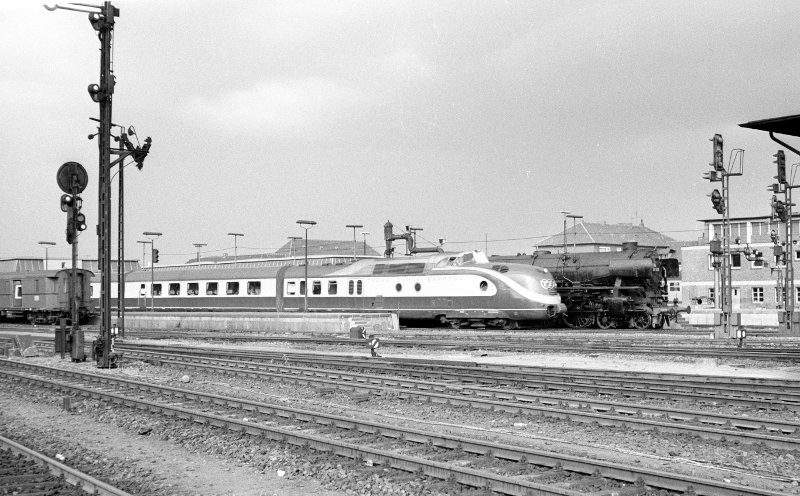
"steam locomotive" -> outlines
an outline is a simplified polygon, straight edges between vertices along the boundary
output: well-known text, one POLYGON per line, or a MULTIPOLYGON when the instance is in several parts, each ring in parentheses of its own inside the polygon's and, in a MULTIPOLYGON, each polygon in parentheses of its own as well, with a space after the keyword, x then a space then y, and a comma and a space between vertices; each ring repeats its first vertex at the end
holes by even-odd
MULTIPOLYGON (((71 268, 56 270, 21 272, 0 272, 0 318, 26 320, 33 324, 56 324, 62 317, 71 318, 70 294, 71 268)), ((93 272, 83 269, 76 269, 77 282, 74 287, 76 305, 80 321, 85 321, 93 317, 94 305, 91 299, 91 283, 93 272)))
POLYGON ((625 328, 659 328, 673 320, 681 312, 690 312, 690 307, 680 307, 668 303, 668 278, 679 277, 679 260, 667 257, 663 250, 652 248, 640 248, 636 242, 623 243, 622 251, 554 254, 546 251, 540 251, 528 256, 494 256, 490 259, 495 262, 528 263, 548 270, 557 282, 557 290, 567 308, 560 318, 567 327, 586 328, 595 325, 604 330, 612 327, 625 328))

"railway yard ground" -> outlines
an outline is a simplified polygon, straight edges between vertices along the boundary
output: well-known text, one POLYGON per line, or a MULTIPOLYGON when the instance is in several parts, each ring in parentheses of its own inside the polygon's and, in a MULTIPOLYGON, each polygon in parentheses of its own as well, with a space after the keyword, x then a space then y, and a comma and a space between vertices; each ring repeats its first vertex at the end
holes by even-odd
POLYGON ((710 345, 706 331, 687 329, 641 332, 538 331, 534 333, 438 329, 430 340, 419 337, 430 331, 405 329, 385 337, 377 358, 362 343, 325 337, 232 333, 212 336, 184 332, 130 333, 117 347, 125 355, 117 369, 98 369, 92 361, 73 363, 52 352, 52 329, 34 336, 40 356, 0 358, 0 434, 133 495, 318 495, 559 494, 563 495, 800 494, 800 357, 800 339, 770 336, 748 338, 745 347, 710 345), (510 345, 490 347, 500 339, 510 345))

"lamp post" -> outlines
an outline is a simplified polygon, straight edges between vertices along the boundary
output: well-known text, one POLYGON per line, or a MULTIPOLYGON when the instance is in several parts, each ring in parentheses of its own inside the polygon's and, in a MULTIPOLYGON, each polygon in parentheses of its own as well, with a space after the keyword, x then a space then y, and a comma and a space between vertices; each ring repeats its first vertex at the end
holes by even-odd
POLYGON ((45 253, 44 270, 46 271, 48 267, 48 250, 49 246, 55 246, 56 244, 55 242, 45 241, 39 241, 38 244, 42 245, 45 249, 45 253))
POLYGON ((308 229, 316 225, 316 221, 306 220, 299 220, 295 222, 300 225, 305 231, 305 263, 304 270, 305 268, 304 283, 304 312, 308 312, 308 298, 307 296, 308 290, 308 229))
POLYGON ((163 234, 159 232, 153 232, 147 231, 142 234, 152 238, 149 242, 151 247, 151 283, 150 287, 151 301, 151 312, 154 312, 154 296, 153 292, 154 280, 154 264, 156 260, 154 256, 155 252, 154 245, 154 240, 163 234))
POLYGON ((293 258, 295 254, 295 241, 303 239, 302 237, 298 236, 289 236, 288 238, 290 241, 290 252, 289 254, 290 258, 293 258))
POLYGON ((580 218, 581 220, 583 217, 582 215, 568 214, 567 214, 565 219, 566 221, 566 218, 573 218, 573 251, 575 251, 576 247, 576 239, 577 235, 576 228, 576 219, 580 218))
POLYGON ((235 266, 238 262, 238 248, 237 241, 238 237, 243 236, 245 235, 242 233, 228 233, 229 236, 233 236, 234 237, 235 251, 235 266))
POLYGON ((370 234, 369 232, 361 232, 363 239, 363 255, 366 256, 366 236, 370 234))
POLYGON ((200 248, 208 245, 205 243, 193 243, 193 246, 197 248, 197 264, 199 267, 200 259, 200 248))
POLYGON ((354 242, 353 247, 354 253, 354 257, 355 259, 357 255, 356 250, 357 246, 356 241, 356 230, 357 228, 361 228, 365 227, 363 225, 349 224, 345 226, 348 228, 352 228, 353 230, 353 238, 354 242))

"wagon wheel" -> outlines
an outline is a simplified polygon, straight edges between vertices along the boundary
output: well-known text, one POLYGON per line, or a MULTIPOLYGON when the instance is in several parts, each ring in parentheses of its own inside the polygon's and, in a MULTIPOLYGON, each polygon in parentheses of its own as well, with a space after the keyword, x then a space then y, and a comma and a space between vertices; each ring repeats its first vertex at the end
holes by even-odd
POLYGON ((596 323, 599 329, 609 329, 615 325, 614 321, 608 313, 604 312, 598 312, 596 319, 596 323))
POLYGON ((646 329, 651 326, 652 322, 652 316, 644 312, 636 312, 631 319, 632 328, 633 326, 637 329, 646 329))
POLYGON ((592 325, 595 321, 594 314, 578 313, 573 314, 563 313, 562 319, 567 326, 573 328, 586 328, 592 325))

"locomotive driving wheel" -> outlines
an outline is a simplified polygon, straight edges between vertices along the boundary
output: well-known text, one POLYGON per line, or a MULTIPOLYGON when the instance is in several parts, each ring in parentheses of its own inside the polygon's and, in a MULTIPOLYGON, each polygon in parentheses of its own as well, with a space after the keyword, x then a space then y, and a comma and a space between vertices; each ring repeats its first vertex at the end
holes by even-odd
POLYGON ((643 312, 636 312, 631 318, 631 326, 637 329, 646 329, 651 326, 652 322, 652 317, 650 314, 643 312))
POLYGON ((586 313, 576 313, 572 314, 564 313, 562 319, 565 325, 572 328, 586 328, 590 326, 595 322, 595 318, 594 314, 586 313))
POLYGON ((596 319, 596 323, 599 329, 609 329, 615 325, 614 319, 612 319, 610 315, 606 312, 598 312, 596 319))

